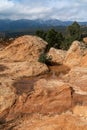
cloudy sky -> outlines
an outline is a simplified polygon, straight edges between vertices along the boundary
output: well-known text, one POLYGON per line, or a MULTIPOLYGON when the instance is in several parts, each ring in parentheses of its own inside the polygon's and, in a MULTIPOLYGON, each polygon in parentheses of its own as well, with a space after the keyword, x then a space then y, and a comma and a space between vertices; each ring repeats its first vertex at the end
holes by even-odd
POLYGON ((86 21, 87 21, 87 0, 0 0, 0 19, 48 19, 52 18, 52 19, 69 20, 86 21))

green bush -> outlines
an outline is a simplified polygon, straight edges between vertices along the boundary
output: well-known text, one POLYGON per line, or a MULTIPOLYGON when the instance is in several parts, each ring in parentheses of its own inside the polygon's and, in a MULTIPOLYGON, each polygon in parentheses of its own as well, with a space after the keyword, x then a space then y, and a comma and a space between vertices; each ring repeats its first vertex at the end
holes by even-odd
POLYGON ((67 30, 68 36, 71 40, 72 41, 76 40, 80 40, 81 38, 81 29, 80 25, 76 22, 73 22, 72 25, 68 26, 67 30))
POLYGON ((38 60, 39 62, 49 65, 50 64, 52 59, 51 56, 47 56, 47 54, 45 53, 41 53, 38 60))

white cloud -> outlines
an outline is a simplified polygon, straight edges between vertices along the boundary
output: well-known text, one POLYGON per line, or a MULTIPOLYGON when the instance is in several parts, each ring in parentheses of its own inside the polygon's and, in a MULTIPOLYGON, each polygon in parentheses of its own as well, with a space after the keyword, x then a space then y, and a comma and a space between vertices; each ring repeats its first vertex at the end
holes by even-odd
POLYGON ((54 18, 64 20, 74 20, 87 21, 86 11, 87 5, 87 0, 60 0, 62 1, 58 0, 0 0, 0 18, 4 18, 17 19, 34 19, 41 18, 45 19, 54 18))
POLYGON ((13 7, 14 6, 14 2, 7 0, 0 0, 0 12, 3 11, 8 10, 8 9, 13 7))

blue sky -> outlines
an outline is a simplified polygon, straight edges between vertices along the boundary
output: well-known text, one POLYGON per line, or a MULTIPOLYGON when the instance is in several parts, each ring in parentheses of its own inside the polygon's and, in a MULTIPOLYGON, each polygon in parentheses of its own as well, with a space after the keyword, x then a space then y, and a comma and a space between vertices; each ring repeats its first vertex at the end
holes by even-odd
POLYGON ((0 19, 31 19, 59 19, 64 21, 71 20, 83 21, 87 21, 87 0, 0 0, 0 19))

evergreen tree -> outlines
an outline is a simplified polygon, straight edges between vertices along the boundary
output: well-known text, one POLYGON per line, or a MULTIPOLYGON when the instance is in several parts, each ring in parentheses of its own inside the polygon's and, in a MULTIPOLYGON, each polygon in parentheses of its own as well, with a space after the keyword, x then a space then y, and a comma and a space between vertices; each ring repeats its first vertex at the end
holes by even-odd
POLYGON ((40 37, 45 40, 46 34, 47 33, 42 30, 37 30, 36 33, 36 35, 40 37))
POLYGON ((81 30, 80 26, 77 22, 73 22, 73 24, 69 26, 68 25, 67 31, 67 35, 65 36, 65 40, 62 46, 63 46, 63 49, 68 50, 71 45, 73 41, 77 40, 81 40, 81 30))
POLYGON ((53 29, 51 29, 47 32, 46 39, 46 40, 48 43, 49 48, 52 47, 54 47, 56 42, 56 36, 57 32, 53 29))
POLYGON ((56 41, 55 48, 60 49, 62 48, 62 45, 64 41, 64 37, 61 32, 57 32, 56 37, 56 41))
POLYGON ((72 41, 76 40, 80 40, 81 36, 81 32, 80 25, 76 22, 73 23, 73 24, 68 27, 67 32, 68 30, 68 35, 71 40, 72 41))

